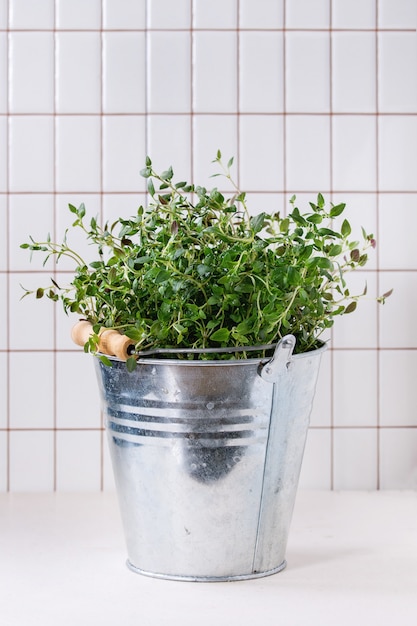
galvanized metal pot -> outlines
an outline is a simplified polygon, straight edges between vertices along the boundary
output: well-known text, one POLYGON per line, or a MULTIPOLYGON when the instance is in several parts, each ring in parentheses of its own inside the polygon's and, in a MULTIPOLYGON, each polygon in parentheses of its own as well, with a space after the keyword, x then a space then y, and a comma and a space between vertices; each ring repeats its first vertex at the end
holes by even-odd
POLYGON ((95 359, 104 410, 110 450, 127 546, 129 567, 136 572, 163 578, 198 581, 227 581, 265 576, 282 570, 286 565, 285 552, 321 356, 325 347, 301 355, 292 355, 295 339, 290 334, 279 343, 271 360, 250 359, 208 361, 152 358, 140 359, 135 372, 129 373, 124 362, 112 359, 112 368, 95 359))

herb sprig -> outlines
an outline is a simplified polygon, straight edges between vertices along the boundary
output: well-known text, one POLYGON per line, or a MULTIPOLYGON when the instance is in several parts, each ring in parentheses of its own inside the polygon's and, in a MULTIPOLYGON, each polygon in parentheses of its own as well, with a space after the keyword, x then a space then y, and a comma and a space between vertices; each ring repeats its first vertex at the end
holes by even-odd
MULTIPOLYGON (((335 317, 352 313, 366 290, 359 294, 351 294, 345 280, 346 273, 366 265, 368 249, 375 246, 373 235, 362 230, 362 243, 351 239, 351 226, 347 219, 335 220, 344 212, 345 204, 327 206, 321 193, 305 213, 300 211, 293 195, 288 216, 263 212, 250 216, 245 194, 239 190, 227 197, 216 188, 210 190, 183 181, 175 182, 172 167, 158 175, 149 156, 141 173, 146 178, 150 201, 148 208, 140 206, 134 216, 101 226, 96 218, 87 219, 85 205, 68 207, 75 216, 73 227, 82 230, 95 251, 95 259, 89 263, 70 247, 66 234, 62 243, 31 240, 20 247, 45 254, 45 262, 52 256, 58 262, 62 256, 71 258, 75 265, 74 277, 68 286, 60 286, 53 278, 49 285, 26 293, 62 302, 64 309, 92 322, 96 334, 85 346, 86 351, 94 351, 97 345, 97 334, 102 327, 117 329, 131 338, 138 351, 161 348, 194 348, 235 347, 274 343, 290 331, 296 336, 296 352, 304 352, 316 348, 321 334, 333 325, 335 317)), ((220 168, 220 175, 225 176, 234 184, 231 174, 232 158, 224 165, 219 150, 214 161, 220 168)), ((203 358, 214 358, 214 354, 206 354, 203 358)), ((378 299, 383 302, 389 293, 378 299)))

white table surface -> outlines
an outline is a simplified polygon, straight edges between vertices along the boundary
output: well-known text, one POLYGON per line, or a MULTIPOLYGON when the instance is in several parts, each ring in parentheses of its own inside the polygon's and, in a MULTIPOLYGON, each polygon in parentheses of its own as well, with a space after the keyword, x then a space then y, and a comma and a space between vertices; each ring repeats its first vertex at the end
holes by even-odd
POLYGON ((189 583, 154 579, 132 573, 125 565, 126 553, 116 499, 114 493, 74 494, 0 494, 0 626, 164 626, 283 625, 290 626, 417 626, 417 492, 304 492, 298 494, 287 554, 288 568, 277 575, 255 580, 226 583, 189 583))

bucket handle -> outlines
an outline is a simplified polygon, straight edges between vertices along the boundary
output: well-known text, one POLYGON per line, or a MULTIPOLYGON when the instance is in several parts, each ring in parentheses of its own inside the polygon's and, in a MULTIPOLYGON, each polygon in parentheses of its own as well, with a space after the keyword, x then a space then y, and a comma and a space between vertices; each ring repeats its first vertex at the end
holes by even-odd
POLYGON ((287 371, 290 364, 293 352, 296 342, 294 335, 288 334, 282 338, 276 346, 273 357, 266 363, 262 367, 259 374, 264 381, 271 383, 276 383, 281 372, 287 371))

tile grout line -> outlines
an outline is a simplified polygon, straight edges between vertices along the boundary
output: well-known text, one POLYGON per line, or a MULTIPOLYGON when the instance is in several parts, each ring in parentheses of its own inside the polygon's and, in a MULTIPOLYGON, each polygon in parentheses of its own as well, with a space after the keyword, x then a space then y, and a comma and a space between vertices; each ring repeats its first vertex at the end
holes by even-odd
MULTIPOLYGON (((100 15, 100 82, 99 86, 100 92, 100 136, 99 140, 100 160, 99 164, 100 170, 100 199, 99 203, 100 219, 101 226, 104 222, 104 21, 104 0, 101 0, 100 7, 101 12, 100 15)), ((104 417, 102 408, 98 407, 100 424, 100 464, 99 471, 100 483, 99 488, 102 493, 104 489, 104 417)))
MULTIPOLYGON (((57 118, 56 114, 58 107, 58 59, 57 57, 59 48, 57 38, 57 0, 54 0, 53 7, 53 21, 54 25, 53 38, 53 85, 54 89, 53 110, 53 149, 53 224, 54 240, 57 240, 58 219, 57 218, 57 148, 58 137, 57 126, 57 118)), ((58 363, 57 354, 57 312, 56 307, 53 307, 53 491, 56 492, 58 488, 58 461, 57 457, 58 423, 57 374, 57 367, 58 363)), ((57 276, 56 265, 54 265, 53 274, 55 281, 57 276)))
POLYGON ((287 204, 286 200, 287 192, 287 118, 287 82, 286 59, 287 58, 286 51, 287 40, 285 27, 286 25, 286 11, 287 7, 286 0, 284 0, 282 10, 282 22, 284 27, 282 40, 283 70, 282 86, 283 90, 283 120, 282 124, 283 142, 283 190, 284 212, 285 217, 287 214, 287 204))
POLYGON ((240 0, 236 0, 236 143, 237 165, 236 183, 238 188, 240 189, 241 172, 241 142, 240 138, 241 134, 241 114, 240 110, 241 94, 241 82, 240 78, 241 64, 241 39, 240 35, 241 31, 241 7, 240 0))
POLYGON ((6 55, 7 59, 6 66, 6 104, 7 108, 6 139, 7 152, 6 165, 6 230, 7 234, 6 245, 6 297, 7 301, 6 314, 6 409, 7 413, 6 418, 6 491, 11 492, 11 446, 10 435, 11 429, 10 414, 11 410, 10 353, 11 346, 10 341, 10 310, 11 300, 10 277, 11 256, 10 245, 11 234, 10 203, 10 169, 11 149, 10 126, 10 98, 11 94, 10 83, 10 33, 9 29, 10 23, 10 0, 6 6, 6 17, 8 28, 6 36, 6 55))
MULTIPOLYGON (((329 0, 329 58, 329 175, 330 199, 332 200, 334 194, 333 185, 334 178, 333 165, 333 75, 333 40, 332 36, 333 18, 333 0, 329 0)), ((335 487, 335 455, 334 451, 335 403, 335 374, 334 370, 335 366, 334 351, 330 351, 330 489, 333 491, 335 487)), ((332 328, 330 332, 332 342, 334 339, 334 333, 332 328)))
POLYGON ((194 154, 195 130, 194 94, 195 89, 194 82, 194 57, 195 53, 194 26, 194 4, 193 0, 189 0, 190 14, 189 29, 190 43, 190 68, 189 66, 190 74, 190 112, 189 116, 190 118, 189 122, 190 134, 189 142, 190 146, 190 179, 191 183, 194 183, 194 175, 195 171, 194 154))
MULTIPOLYGON (((376 29, 375 34, 375 138, 376 142, 375 149, 376 212, 376 232, 375 234, 377 243, 376 252, 376 281, 377 295, 380 291, 380 249, 379 245, 380 201, 379 189, 380 185, 379 129, 379 69, 379 41, 378 32, 376 29)), ((381 400, 381 359, 380 342, 381 338, 380 317, 380 308, 377 304, 376 313, 377 352, 376 367, 376 408, 377 412, 376 435, 376 489, 381 490, 381 452, 380 431, 381 424, 380 420, 381 400)), ((376 28, 378 28, 379 16, 379 0, 375 0, 375 22, 376 28)))

